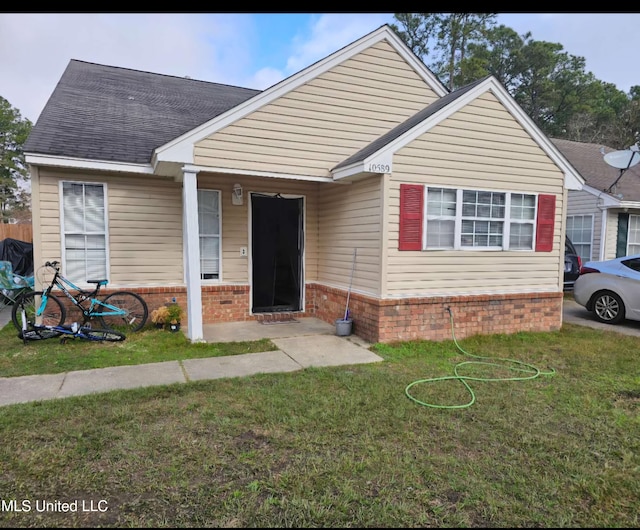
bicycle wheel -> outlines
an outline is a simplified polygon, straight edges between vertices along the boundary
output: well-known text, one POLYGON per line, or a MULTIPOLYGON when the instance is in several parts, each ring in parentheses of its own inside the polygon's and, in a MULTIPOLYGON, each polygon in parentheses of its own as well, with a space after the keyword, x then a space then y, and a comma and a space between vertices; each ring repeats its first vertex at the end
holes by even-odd
MULTIPOLYGON (((99 320, 104 328, 120 331, 124 333, 139 331, 145 325, 148 315, 148 308, 146 302, 136 293, 125 291, 119 291, 107 296, 102 302, 111 305, 125 311, 125 315, 115 315, 111 316, 107 315, 100 316, 99 320)), ((98 306, 97 311, 109 312, 107 308, 98 306)))
POLYGON ((63 324, 66 316, 66 311, 61 301, 53 295, 49 294, 44 311, 40 317, 36 317, 36 312, 41 303, 43 291, 30 291, 20 296, 13 306, 12 311, 12 323, 19 332, 23 329, 22 318, 23 311, 25 316, 27 329, 33 328, 39 325, 56 326, 63 324))
POLYGON ((107 329, 100 329, 82 328, 80 331, 79 337, 85 339, 95 341, 103 341, 114 342, 123 341, 126 337, 124 334, 118 331, 107 329))
POLYGON ((57 337, 61 335, 62 333, 53 329, 44 328, 36 327, 37 328, 28 329, 23 332, 22 330, 18 333, 18 337, 26 341, 40 340, 44 340, 57 337))

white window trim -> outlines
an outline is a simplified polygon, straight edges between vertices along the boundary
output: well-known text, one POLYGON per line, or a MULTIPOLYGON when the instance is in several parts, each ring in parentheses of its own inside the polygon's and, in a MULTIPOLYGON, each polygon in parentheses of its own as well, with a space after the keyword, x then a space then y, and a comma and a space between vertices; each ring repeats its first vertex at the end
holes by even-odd
POLYGON ((627 236, 626 250, 626 254, 627 256, 631 255, 630 248, 629 234, 631 221, 631 217, 637 217, 640 221, 640 215, 636 214, 629 214, 629 217, 628 226, 629 224, 627 236))
MULTIPOLYGON (((567 223, 570 218, 581 217, 585 218, 590 216, 591 220, 591 237, 589 242, 590 250, 590 254, 589 259, 585 260, 583 257, 583 261, 589 261, 593 260, 594 242, 594 214, 574 214, 567 216, 567 223)), ((570 238, 575 247, 576 242, 570 238)), ((584 244, 584 242, 579 242, 576 244, 584 244)), ((567 236, 569 235, 567 232, 567 236)))
MULTIPOLYGON (((422 245, 422 251, 454 251, 492 252, 500 251, 521 252, 535 252, 538 209, 538 193, 521 191, 511 191, 471 187, 465 187, 425 184, 422 217, 423 222, 422 245), (502 246, 489 246, 483 247, 465 246, 461 245, 462 223, 462 199, 464 191, 505 193, 505 217, 501 219, 489 219, 503 223, 502 246), (427 210, 428 191, 429 187, 434 188, 456 190, 456 212, 454 224, 454 247, 426 247, 428 227, 427 210), (524 221, 510 218, 511 194, 518 194, 534 196, 535 200, 534 207, 534 219, 524 221), (511 223, 519 223, 524 224, 532 224, 532 249, 509 249, 510 227, 511 223)), ((437 220, 447 219, 442 217, 437 220)))
MULTIPOLYGON (((110 240, 108 216, 108 188, 106 182, 89 181, 79 180, 67 180, 59 180, 59 206, 60 234, 61 238, 60 242, 62 270, 61 271, 63 275, 67 276, 66 257, 66 237, 65 230, 64 207, 63 185, 66 183, 74 184, 93 185, 99 185, 103 187, 104 204, 105 242, 105 259, 106 279, 110 284, 110 240)), ((73 283, 79 287, 86 288, 93 288, 93 285, 85 282, 78 282, 70 278, 73 283)), ((102 278, 90 278, 93 279, 104 279, 102 278)))
MULTIPOLYGON (((219 226, 219 247, 218 251, 219 259, 219 273, 217 279, 200 279, 202 285, 216 285, 222 283, 223 279, 223 267, 222 244, 222 229, 223 225, 222 212, 222 190, 211 188, 197 188, 197 191, 214 191, 218 193, 218 204, 219 226)), ((200 240, 200 232, 198 235, 198 240, 200 240)), ((200 259, 202 259, 201 255, 200 259)))

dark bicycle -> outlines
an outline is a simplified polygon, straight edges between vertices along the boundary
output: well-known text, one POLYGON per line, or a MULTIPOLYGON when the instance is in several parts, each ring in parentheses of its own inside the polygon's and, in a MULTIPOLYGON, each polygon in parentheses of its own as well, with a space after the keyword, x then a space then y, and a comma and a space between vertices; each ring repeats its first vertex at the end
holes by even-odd
POLYGON ((66 316, 66 310, 62 302, 51 291, 55 287, 61 290, 74 305, 81 311, 83 317, 82 328, 90 319, 97 318, 103 328, 124 332, 136 332, 143 328, 148 318, 148 308, 144 299, 135 293, 127 291, 117 291, 107 296, 102 300, 98 298, 101 287, 106 286, 108 282, 106 279, 87 281, 97 287, 92 291, 87 291, 80 288, 75 285, 60 273, 59 261, 45 262, 44 267, 51 268, 54 272, 53 278, 47 287, 42 291, 32 291, 24 293, 18 298, 12 309, 12 322, 19 331, 23 330, 22 316, 24 312, 28 329, 37 326, 60 326, 64 323, 66 316))
POLYGON ((69 325, 57 325, 53 326, 47 325, 27 325, 25 318, 25 329, 19 331, 18 337, 26 344, 30 341, 51 339, 52 338, 61 337, 61 343, 65 343, 68 338, 79 339, 93 341, 100 341, 117 342, 125 340, 126 336, 122 333, 115 330, 103 329, 96 329, 89 326, 80 326, 76 323, 69 325))

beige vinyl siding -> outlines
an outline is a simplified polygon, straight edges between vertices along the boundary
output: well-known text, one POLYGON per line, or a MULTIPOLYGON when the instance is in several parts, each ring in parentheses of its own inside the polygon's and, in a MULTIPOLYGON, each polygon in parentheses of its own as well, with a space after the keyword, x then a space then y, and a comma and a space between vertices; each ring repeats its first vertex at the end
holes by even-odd
POLYGON ((319 192, 318 214, 319 220, 318 269, 317 280, 326 285, 348 289, 352 270, 354 250, 357 247, 357 254, 352 289, 358 292, 379 296, 381 289, 381 235, 383 230, 382 219, 382 176, 375 175, 348 185, 320 185, 319 192))
POLYGON ((435 100, 437 96, 433 91, 386 41, 382 41, 351 58, 205 139, 195 144, 195 164, 210 167, 272 172, 306 176, 327 177, 331 168, 435 100))
POLYGON ((60 194, 59 181, 66 180, 107 184, 106 204, 108 221, 108 251, 110 268, 109 275, 110 286, 183 284, 182 219, 182 197, 181 184, 167 179, 151 178, 137 175, 115 176, 96 173, 65 172, 40 169, 40 225, 42 237, 42 260, 62 260, 60 224, 60 194))
POLYGON ((589 192, 582 190, 569 190, 568 194, 567 213, 567 217, 578 215, 593 215, 593 221, 592 243, 591 256, 591 260, 598 260, 600 255, 602 220, 602 212, 597 206, 598 202, 598 198, 589 192))
POLYGON ((199 174, 198 179, 198 187, 204 189, 221 190, 222 242, 222 284, 249 284, 249 256, 251 252, 249 234, 249 209, 251 192, 274 194, 279 193, 284 196, 304 196, 305 229, 304 268, 306 282, 316 280, 318 255, 317 192, 319 184, 315 182, 227 175, 215 175, 199 174), (243 205, 232 205, 231 191, 235 183, 242 184, 243 196, 243 205), (240 251, 241 247, 248 247, 248 256, 241 256, 240 251))
POLYGON ((563 173, 491 93, 485 93, 429 131, 395 153, 389 193, 389 233, 387 241, 387 296, 553 291, 561 289, 560 266, 564 222, 562 215, 564 204, 563 173), (399 188, 401 183, 425 184, 439 187, 551 194, 556 195, 555 237, 552 252, 514 251, 398 251, 399 215, 399 188))

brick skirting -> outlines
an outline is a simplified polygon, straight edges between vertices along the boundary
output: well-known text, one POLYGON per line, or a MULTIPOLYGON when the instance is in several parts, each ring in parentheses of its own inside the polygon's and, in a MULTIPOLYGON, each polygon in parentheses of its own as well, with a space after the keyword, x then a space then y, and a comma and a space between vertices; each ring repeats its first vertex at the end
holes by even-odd
MULTIPOLYGON (((393 300, 382 300, 351 292, 349 303, 353 325, 352 332, 370 342, 389 342, 420 339, 438 341, 452 339, 450 314, 445 308, 450 307, 453 315, 456 339, 478 334, 516 333, 522 331, 552 331, 560 329, 562 322, 562 306, 563 292, 542 293, 452 296, 416 297, 393 300)), ((337 289, 311 283, 307 288, 307 306, 313 306, 315 316, 329 323, 344 317, 347 294, 346 290, 337 289)))
MULTIPOLYGON (((452 339, 450 316, 447 307, 451 309, 454 320, 456 339, 478 334, 513 333, 524 331, 553 331, 561 328, 563 292, 516 294, 420 297, 382 300, 352 292, 350 296, 349 307, 353 321, 353 333, 372 343, 421 339, 439 341, 452 339)), ((278 313, 250 315, 249 285, 208 285, 202 287, 203 324, 268 319, 278 320, 278 313)), ((346 290, 311 283, 306 285, 304 312, 294 313, 294 316, 314 316, 331 324, 344 317, 347 294, 346 290)), ((106 295, 117 290, 129 290, 140 294, 147 303, 150 315, 153 310, 174 300, 186 310, 183 325, 187 324, 186 305, 187 307, 186 287, 146 287, 115 289, 106 289, 101 293, 106 295)), ((67 321, 82 320, 67 299, 65 305, 68 311, 67 321)), ((57 296, 63 301, 67 298, 58 291, 57 296)))

